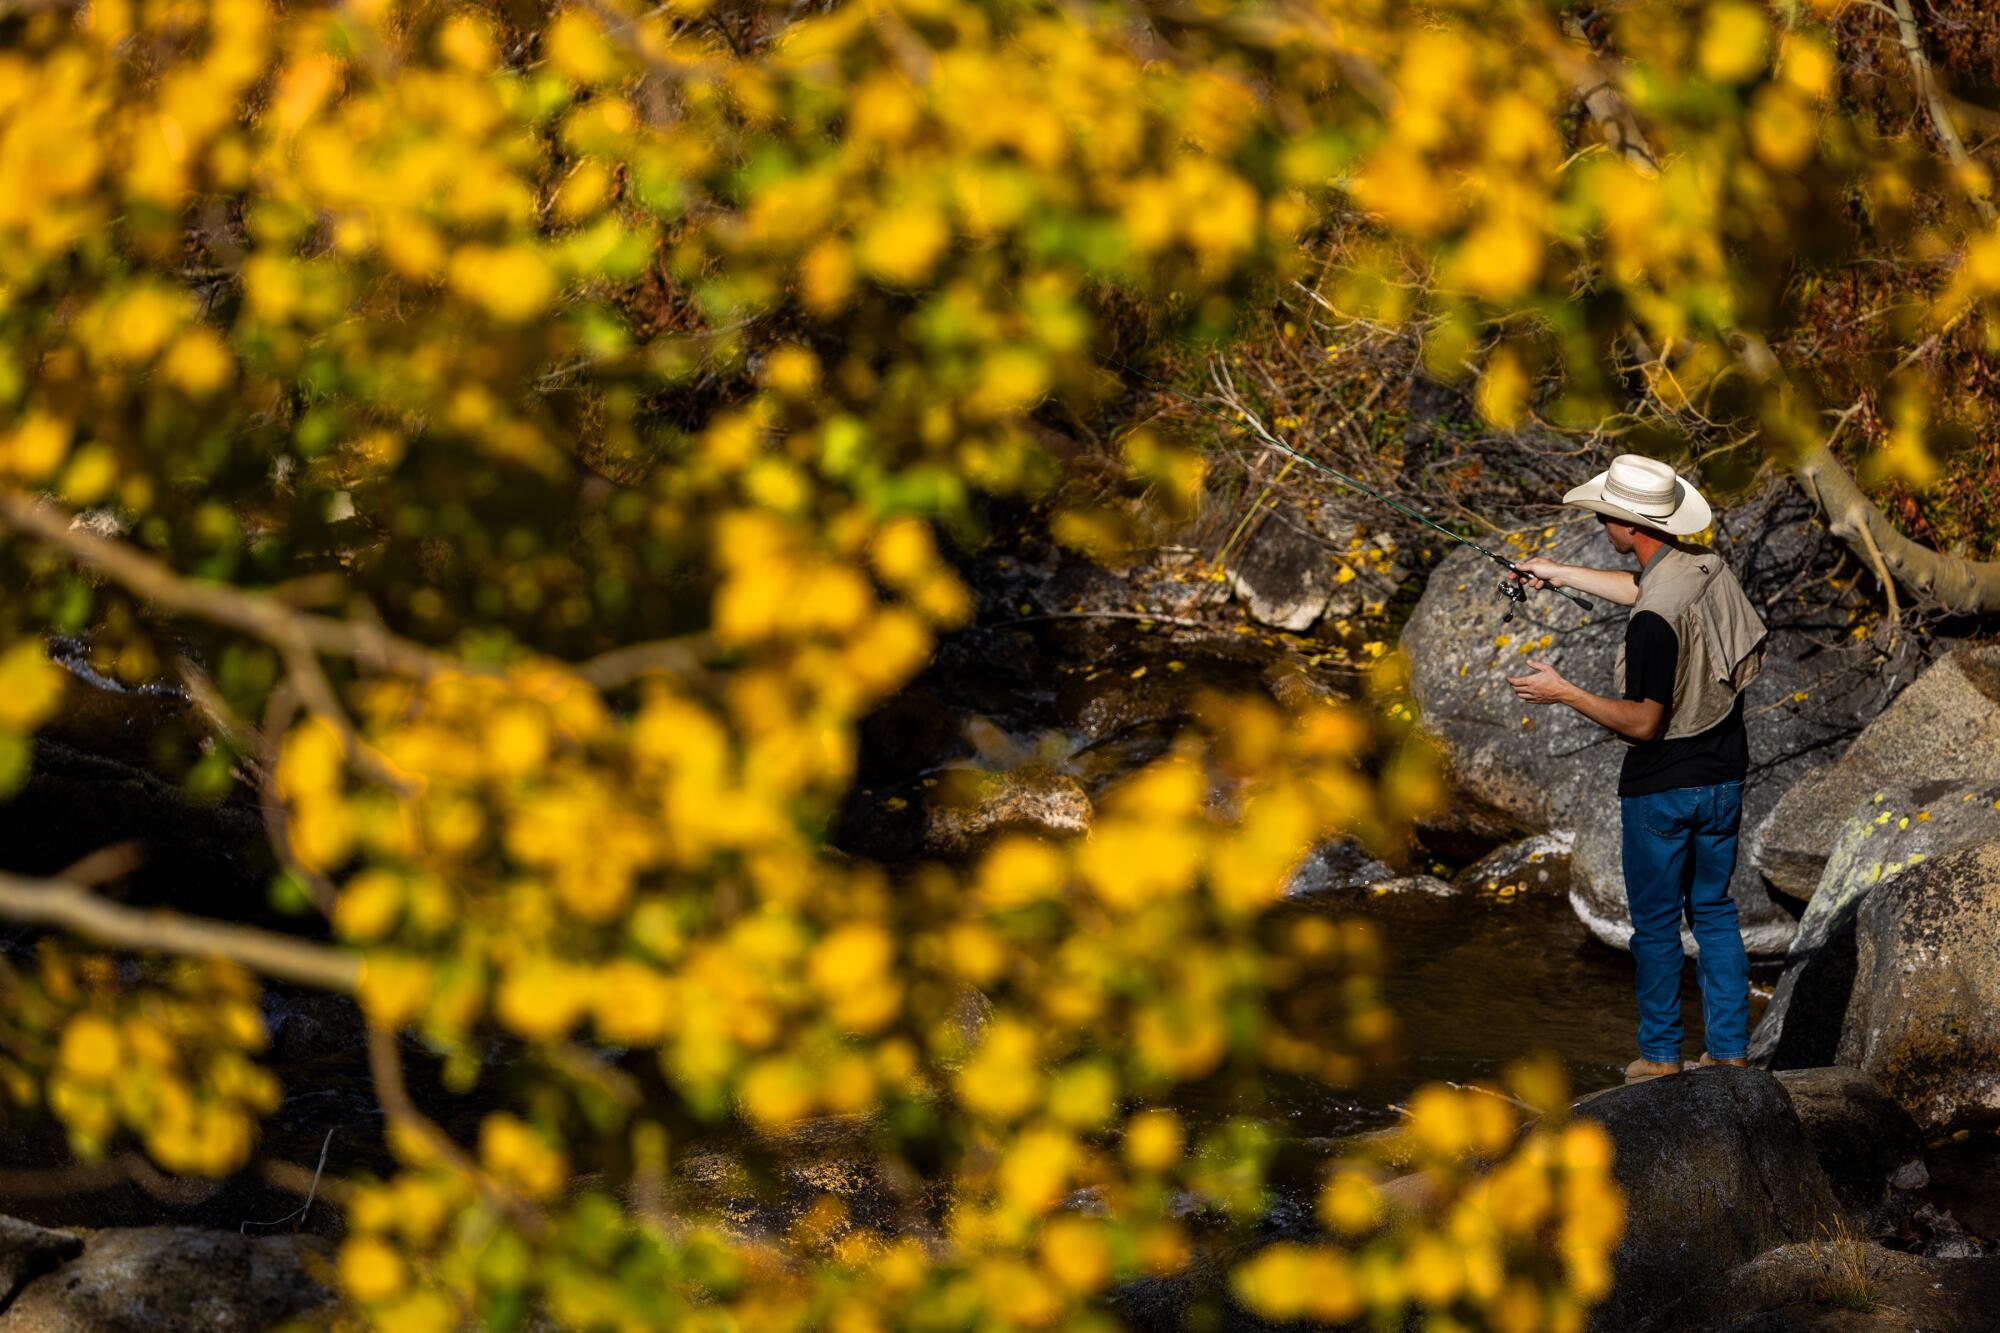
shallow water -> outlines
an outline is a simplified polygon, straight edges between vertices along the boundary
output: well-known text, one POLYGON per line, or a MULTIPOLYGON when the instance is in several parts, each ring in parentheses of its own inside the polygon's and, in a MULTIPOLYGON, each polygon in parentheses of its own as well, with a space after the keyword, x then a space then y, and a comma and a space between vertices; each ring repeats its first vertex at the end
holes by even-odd
MULTIPOLYGON (((1297 1129, 1304 1134, 1338 1136, 1390 1124, 1413 1088, 1428 1081, 1497 1081, 1509 1062, 1548 1052, 1562 1059, 1577 1094, 1620 1083, 1624 1065, 1636 1055, 1636 1012, 1631 956, 1595 940, 1560 893, 1543 892, 1503 899, 1468 892, 1445 898, 1356 895, 1355 913, 1377 923, 1388 949, 1381 993, 1400 1022, 1400 1060, 1351 1093, 1305 1098, 1296 1110, 1297 1129)), ((1701 1008, 1693 958, 1683 973, 1684 1051, 1691 1060, 1702 1052, 1701 1008)))
POLYGON ((1932 1195, 1971 1232, 1989 1240, 2000 1240, 2000 1134, 1985 1133, 1928 1147, 1925 1155, 1933 1177, 1932 1195))

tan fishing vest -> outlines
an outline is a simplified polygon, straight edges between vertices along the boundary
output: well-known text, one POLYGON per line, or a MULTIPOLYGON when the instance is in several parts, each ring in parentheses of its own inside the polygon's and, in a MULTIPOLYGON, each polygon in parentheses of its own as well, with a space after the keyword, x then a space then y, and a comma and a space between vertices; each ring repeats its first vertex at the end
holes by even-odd
MULTIPOLYGON (((1768 632, 1724 560, 1712 552, 1671 547, 1661 550, 1639 579, 1639 594, 1630 614, 1650 611, 1661 616, 1675 632, 1679 646, 1671 710, 1663 740, 1699 734, 1726 719, 1737 697, 1762 669, 1768 632)), ((1621 640, 1614 660, 1617 697, 1623 697, 1626 679, 1626 650, 1621 640)))

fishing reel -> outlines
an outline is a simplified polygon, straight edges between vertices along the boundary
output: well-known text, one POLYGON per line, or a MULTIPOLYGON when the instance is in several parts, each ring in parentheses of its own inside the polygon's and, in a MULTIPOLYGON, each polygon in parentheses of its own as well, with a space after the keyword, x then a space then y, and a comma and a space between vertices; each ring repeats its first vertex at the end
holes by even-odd
MULTIPOLYGON (((1522 583, 1512 578, 1502 578, 1498 583, 1498 590, 1505 599, 1518 606, 1524 604, 1528 597, 1527 587, 1522 583)), ((1511 606, 1503 616, 1502 623, 1510 623, 1514 617, 1514 611, 1511 606)))

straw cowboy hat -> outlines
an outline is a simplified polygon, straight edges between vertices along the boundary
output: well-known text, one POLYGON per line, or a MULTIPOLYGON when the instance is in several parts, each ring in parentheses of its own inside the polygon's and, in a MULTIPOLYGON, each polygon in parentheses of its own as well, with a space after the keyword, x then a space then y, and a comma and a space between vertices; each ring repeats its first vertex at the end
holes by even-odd
POLYGON ((1712 520, 1712 509, 1703 496, 1665 463, 1639 455, 1629 454, 1617 456, 1606 470, 1564 495, 1562 503, 1676 536, 1688 536, 1705 530, 1712 520))

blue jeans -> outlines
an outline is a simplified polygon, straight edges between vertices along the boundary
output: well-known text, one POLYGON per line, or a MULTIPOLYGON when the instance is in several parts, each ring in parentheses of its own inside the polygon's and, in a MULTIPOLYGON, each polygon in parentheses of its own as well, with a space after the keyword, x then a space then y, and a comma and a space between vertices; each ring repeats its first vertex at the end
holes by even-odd
POLYGON ((1637 968, 1639 1054, 1648 1061, 1679 1063, 1683 1038, 1680 995, 1683 954, 1680 925, 1686 919, 1699 948, 1698 970, 1708 1053, 1717 1060, 1745 1057, 1748 1043, 1748 959, 1740 932, 1737 907, 1727 891, 1736 861, 1743 784, 1739 781, 1622 798, 1623 869, 1633 929, 1631 948, 1637 968))

